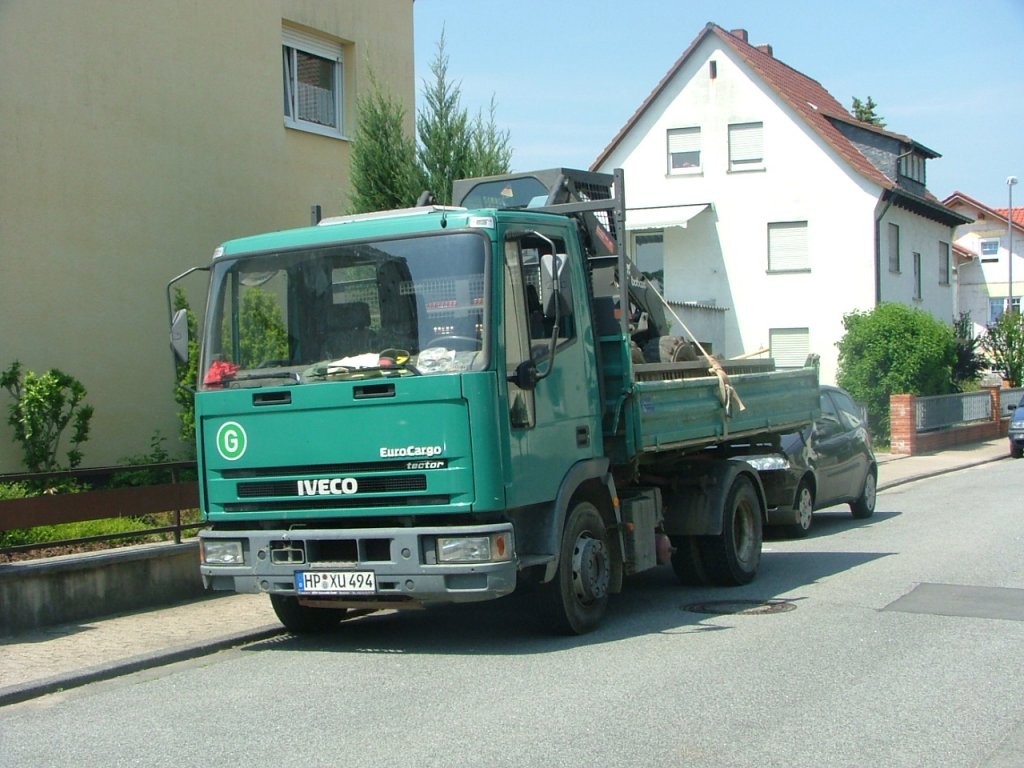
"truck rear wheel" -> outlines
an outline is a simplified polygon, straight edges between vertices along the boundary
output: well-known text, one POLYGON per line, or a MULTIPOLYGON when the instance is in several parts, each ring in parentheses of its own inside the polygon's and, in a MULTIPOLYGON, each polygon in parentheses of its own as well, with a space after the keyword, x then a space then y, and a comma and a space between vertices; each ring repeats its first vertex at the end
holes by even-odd
POLYGON ((583 634, 597 627, 606 613, 611 575, 611 554, 604 522, 596 507, 588 501, 579 501, 570 510, 562 535, 558 568, 552 581, 540 585, 540 597, 549 622, 556 631, 565 634, 583 634))
POLYGON ((703 536, 698 539, 702 562, 711 582, 723 586, 736 586, 748 583, 755 577, 760 560, 763 540, 762 511, 758 495, 749 478, 739 474, 734 480, 724 503, 722 533, 715 536, 703 536))
POLYGON ((271 594, 270 598, 273 609, 279 620, 287 630, 296 634, 308 634, 326 631, 337 625, 347 612, 347 609, 317 608, 301 605, 296 597, 284 595, 271 594))
POLYGON ((671 542, 674 548, 671 558, 672 567, 681 584, 687 586, 703 586, 709 583, 708 575, 703 565, 699 543, 699 537, 688 535, 672 536, 671 542))

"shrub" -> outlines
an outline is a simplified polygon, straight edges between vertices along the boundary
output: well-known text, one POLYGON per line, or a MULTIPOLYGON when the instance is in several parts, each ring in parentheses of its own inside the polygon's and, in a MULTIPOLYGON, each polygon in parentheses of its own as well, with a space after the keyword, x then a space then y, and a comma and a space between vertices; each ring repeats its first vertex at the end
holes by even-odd
POLYGON ((1019 386, 1024 379, 1024 318, 1017 310, 1003 313, 995 322, 990 324, 980 341, 982 347, 993 360, 993 369, 997 372, 1013 387, 1019 386))
POLYGON ((82 454, 78 447, 88 439, 89 426, 93 411, 93 407, 82 403, 87 393, 84 386, 75 378, 55 368, 41 375, 28 371, 22 372, 20 363, 16 361, 0 377, 0 386, 7 390, 14 400, 9 409, 8 423, 13 427, 16 440, 21 443, 24 453, 23 462, 30 472, 51 472, 62 468, 58 460, 59 444, 64 430, 70 425, 72 429, 70 441, 71 447, 66 454, 67 466, 63 468, 72 469, 80 465, 82 454))
POLYGON ((925 312, 896 303, 882 303, 870 312, 852 312, 843 317, 846 333, 838 343, 839 351, 838 384, 867 406, 874 432, 883 441, 888 440, 890 432, 889 399, 891 394, 914 394, 920 396, 947 394, 952 391, 952 373, 956 360, 956 339, 952 329, 925 312))

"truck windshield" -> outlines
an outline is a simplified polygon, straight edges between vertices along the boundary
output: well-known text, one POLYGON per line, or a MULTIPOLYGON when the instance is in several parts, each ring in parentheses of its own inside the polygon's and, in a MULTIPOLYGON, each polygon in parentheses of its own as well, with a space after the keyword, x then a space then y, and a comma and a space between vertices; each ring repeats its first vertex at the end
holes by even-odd
POLYGON ((199 388, 251 387, 397 376, 455 373, 487 368, 488 353, 486 271, 488 241, 478 233, 453 233, 289 251, 228 259, 215 265, 203 344, 199 388))

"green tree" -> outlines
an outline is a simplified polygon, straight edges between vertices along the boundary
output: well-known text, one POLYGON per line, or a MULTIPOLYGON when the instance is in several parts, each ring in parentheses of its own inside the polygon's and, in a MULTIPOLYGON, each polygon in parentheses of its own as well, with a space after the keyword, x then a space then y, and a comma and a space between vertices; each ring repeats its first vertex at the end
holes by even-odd
POLYGON ((950 393, 952 386, 952 372, 956 359, 956 339, 951 328, 925 312, 896 303, 882 303, 870 312, 853 312, 844 316, 843 322, 846 332, 838 343, 839 355, 837 383, 866 405, 871 416, 873 430, 879 438, 888 439, 890 433, 889 398, 891 394, 912 394, 924 396, 950 393))
POLYGON ((855 118, 859 121, 873 125, 881 128, 885 128, 886 124, 882 117, 876 114, 877 105, 869 95, 866 100, 862 102, 858 97, 853 97, 852 106, 852 111, 855 118))
POLYGON ((488 107, 488 119, 484 121, 483 110, 479 111, 471 126, 471 146, 464 178, 470 178, 508 173, 510 169, 512 151, 510 145, 510 135, 508 131, 502 131, 498 128, 496 120, 496 102, 493 94, 488 107))
POLYGON ((358 124, 351 147, 351 177, 353 193, 350 208, 351 213, 400 208, 413 205, 426 185, 417 162, 417 151, 415 141, 404 133, 405 108, 382 86, 372 72, 369 77, 371 87, 369 92, 358 100, 358 124))
POLYGON ((0 386, 7 390, 15 402, 10 405, 8 422, 14 429, 15 438, 22 446, 24 464, 30 472, 49 472, 64 468, 73 469, 81 464, 82 454, 79 448, 88 438, 90 423, 94 407, 82 403, 87 393, 85 387, 75 378, 55 368, 41 375, 28 371, 22 372, 20 361, 15 361, 7 371, 0 375, 0 386), (60 441, 65 429, 71 426, 70 447, 66 454, 67 466, 61 467, 59 461, 60 441))
POLYGON ((980 340, 981 347, 991 359, 993 369, 997 372, 1013 387, 1019 387, 1024 379, 1024 319, 1018 311, 1009 311, 1000 316, 998 320, 990 324, 980 340))
POLYGON ((258 367, 268 361, 288 358, 287 332, 277 300, 274 296, 258 287, 252 287, 246 291, 242 298, 239 316, 241 357, 239 364, 244 368, 258 367))
POLYGON ((179 437, 185 447, 188 456, 194 459, 196 447, 194 389, 198 380, 199 349, 196 317, 189 305, 184 291, 176 286, 173 299, 173 308, 175 312, 181 309, 186 309, 188 332, 188 359, 186 363, 175 360, 176 381, 174 391, 174 399, 178 406, 179 430, 179 437))
POLYGON ((432 83, 425 83, 423 94, 424 107, 416 117, 419 140, 418 157, 426 185, 440 204, 451 204, 452 182, 461 178, 508 173, 511 159, 508 132, 499 131, 495 120, 496 104, 492 95, 486 121, 482 109, 471 122, 465 108, 461 104, 461 86, 450 80, 448 73, 449 58, 445 50, 445 36, 443 31, 430 69, 435 78, 432 83))
POLYGON ((978 352, 980 340, 974 334, 970 312, 960 314, 958 318, 953 321, 953 329, 956 340, 956 361, 954 365, 952 376, 953 389, 960 392, 966 391, 976 385, 986 366, 984 358, 978 352))

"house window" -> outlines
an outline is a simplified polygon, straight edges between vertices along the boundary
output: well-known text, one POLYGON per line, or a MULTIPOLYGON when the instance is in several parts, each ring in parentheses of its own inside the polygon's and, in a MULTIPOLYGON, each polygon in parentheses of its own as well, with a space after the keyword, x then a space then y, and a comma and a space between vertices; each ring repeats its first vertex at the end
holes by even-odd
POLYGON ((997 237, 996 239, 982 239, 980 242, 980 253, 983 262, 998 262, 998 257, 1000 241, 997 237))
POLYGON ((889 223, 888 228, 888 242, 889 272, 898 273, 901 271, 900 257, 899 226, 897 224, 889 223))
POLYGON ((917 252, 913 252, 913 300, 922 300, 922 288, 921 265, 921 254, 917 252))
POLYGON ((763 122, 728 125, 729 151, 729 171, 741 170, 760 169, 763 165, 763 122))
MULTIPOLYGON (((1007 301, 1006 297, 989 298, 989 324, 993 323, 999 320, 1006 310, 1007 301)), ((1012 306, 1015 311, 1019 313, 1021 305, 1020 297, 1015 296, 1012 301, 1012 306)))
POLYGON ((900 175, 921 184, 925 184, 925 160, 923 156, 917 153, 913 153, 903 156, 899 159, 899 171, 900 175))
POLYGON ((283 38, 282 53, 285 126, 339 138, 342 134, 342 108, 343 58, 341 45, 285 27, 282 33, 283 38))
POLYGON ((768 223, 768 272, 779 272, 810 271, 810 265, 808 243, 808 226, 806 221, 768 223))
POLYGON ((940 241, 938 253, 939 269, 939 285, 949 285, 951 269, 950 260, 950 247, 948 243, 940 241))
POLYGON ((769 330, 770 355, 774 360, 777 368, 799 368, 804 366, 810 351, 808 328, 777 328, 769 330))
POLYGON ((701 167, 701 131, 699 127, 689 127, 687 128, 669 129, 667 133, 668 157, 668 174, 684 174, 699 171, 701 167))

